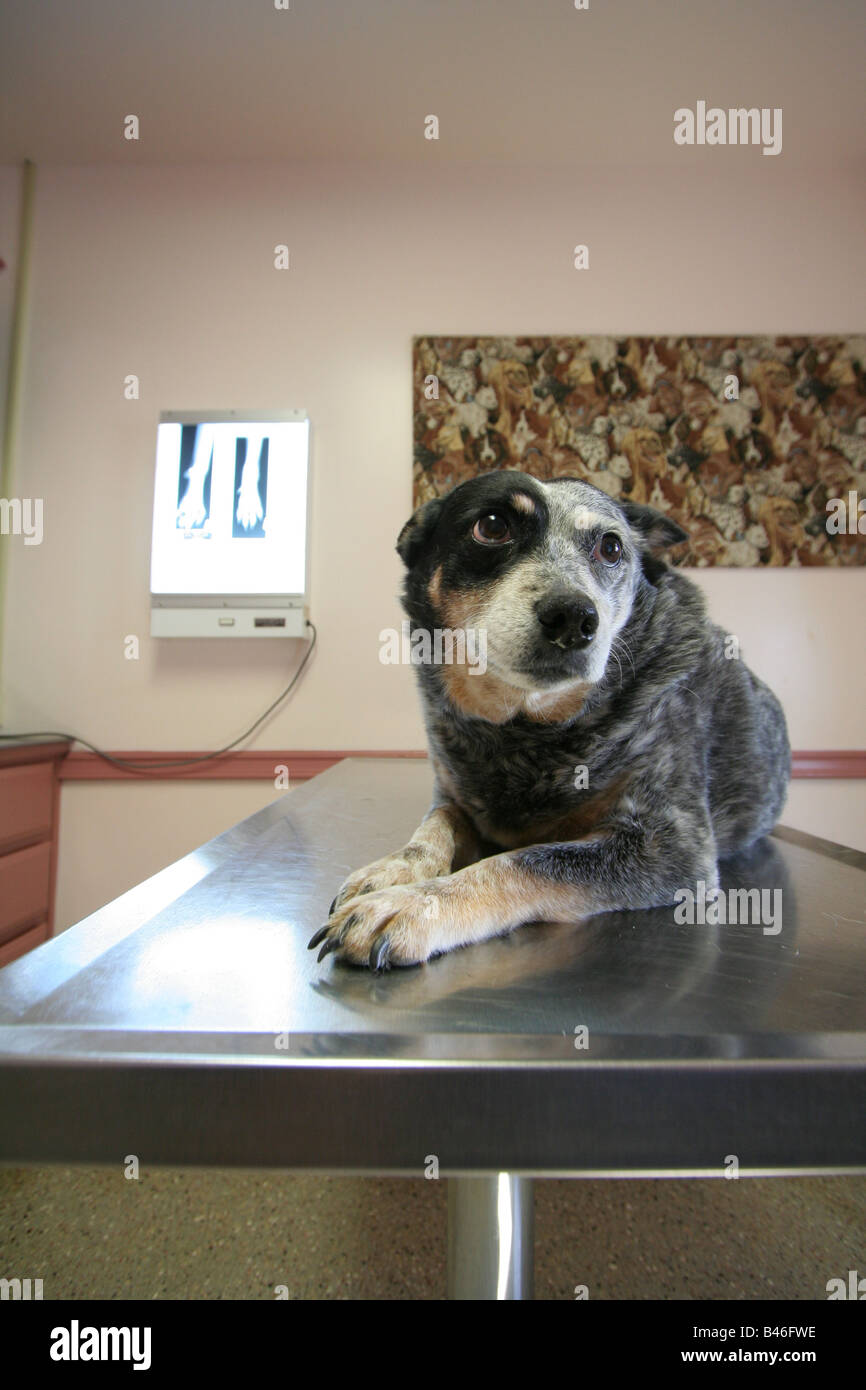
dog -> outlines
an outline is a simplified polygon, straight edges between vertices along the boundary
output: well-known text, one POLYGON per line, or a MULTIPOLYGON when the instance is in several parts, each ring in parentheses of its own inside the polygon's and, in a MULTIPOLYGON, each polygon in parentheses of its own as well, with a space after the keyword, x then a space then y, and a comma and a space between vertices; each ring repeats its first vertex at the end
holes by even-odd
POLYGON ((665 906, 688 884, 718 888, 718 861, 750 846, 772 829, 784 804, 791 768, 786 720, 776 696, 739 658, 736 640, 709 621, 700 589, 661 557, 688 536, 676 522, 645 504, 615 500, 580 478, 536 479, 517 470, 479 475, 417 509, 398 535, 397 550, 406 567, 403 601, 413 633, 475 630, 486 635, 484 672, 463 661, 422 661, 416 665, 435 780, 432 807, 405 847, 347 877, 310 947, 373 970, 417 964, 460 946, 501 935, 530 922, 576 922, 605 911, 665 906))

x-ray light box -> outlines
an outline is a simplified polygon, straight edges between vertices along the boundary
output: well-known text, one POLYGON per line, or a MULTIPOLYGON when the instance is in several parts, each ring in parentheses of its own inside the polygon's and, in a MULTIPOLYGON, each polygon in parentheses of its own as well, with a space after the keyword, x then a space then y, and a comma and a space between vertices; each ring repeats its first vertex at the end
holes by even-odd
POLYGON ((151 633, 155 636, 304 636, 306 613, 309 474, 309 421, 305 411, 257 412, 228 411, 162 412, 158 426, 151 565, 151 633))

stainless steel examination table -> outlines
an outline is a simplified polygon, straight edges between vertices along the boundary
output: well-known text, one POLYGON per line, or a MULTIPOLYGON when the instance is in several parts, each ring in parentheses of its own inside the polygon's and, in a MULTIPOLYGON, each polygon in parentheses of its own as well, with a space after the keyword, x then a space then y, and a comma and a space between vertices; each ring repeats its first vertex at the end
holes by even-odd
POLYGON ((532 1178, 538 1176, 715 1176, 863 1172, 866 1160, 866 856, 784 829, 729 866, 722 886, 781 890, 782 930, 755 925, 676 925, 672 909, 604 914, 580 925, 532 925, 499 940, 454 952, 424 966, 377 975, 317 956, 306 947, 346 873, 402 845, 427 809, 432 777, 425 761, 349 759, 295 790, 0 972, 0 1162, 120 1164, 131 1153, 147 1164, 220 1166, 439 1177, 449 1181, 449 1291, 452 1297, 529 1297, 532 1290, 532 1178))

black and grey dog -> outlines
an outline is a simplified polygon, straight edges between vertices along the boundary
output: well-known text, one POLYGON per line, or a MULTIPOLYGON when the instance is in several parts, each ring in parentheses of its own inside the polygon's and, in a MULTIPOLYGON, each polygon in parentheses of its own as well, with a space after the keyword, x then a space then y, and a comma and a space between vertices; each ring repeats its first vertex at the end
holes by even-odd
POLYGON ((738 659, 737 642, 708 620, 701 590, 658 556, 687 537, 679 525, 647 506, 616 501, 582 480, 564 478, 545 483, 513 470, 474 478, 421 507, 403 528, 396 546, 408 570, 403 599, 414 638, 443 631, 473 634, 480 640, 457 648, 459 660, 423 660, 417 668, 436 783, 432 808, 405 848, 350 875, 335 898, 328 922, 309 944, 371 968, 412 964, 534 921, 572 921, 612 909, 641 909, 673 903, 675 892, 703 880, 708 891, 718 885, 717 862, 770 832, 784 803, 791 767, 785 718, 775 695, 738 659), (469 662, 484 647, 486 661, 469 662))

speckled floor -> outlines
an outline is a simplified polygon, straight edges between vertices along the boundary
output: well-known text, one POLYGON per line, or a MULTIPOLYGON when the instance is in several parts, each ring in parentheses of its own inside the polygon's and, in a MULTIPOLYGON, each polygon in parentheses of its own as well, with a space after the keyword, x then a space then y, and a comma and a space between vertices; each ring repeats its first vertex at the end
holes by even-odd
MULTIPOLYGON (((421 1179, 326 1178, 227 1171, 153 1169, 134 1182, 106 1169, 0 1169, 0 1277, 42 1278, 44 1299, 269 1299, 280 1284, 296 1299, 442 1299, 446 1291, 446 1183, 421 1179)), ((826 1282, 855 1268, 866 1274, 866 1177, 720 1180, 540 1181, 536 1184, 536 1298, 573 1299, 575 1285, 586 1285, 591 1299, 826 1299, 826 1282)))

